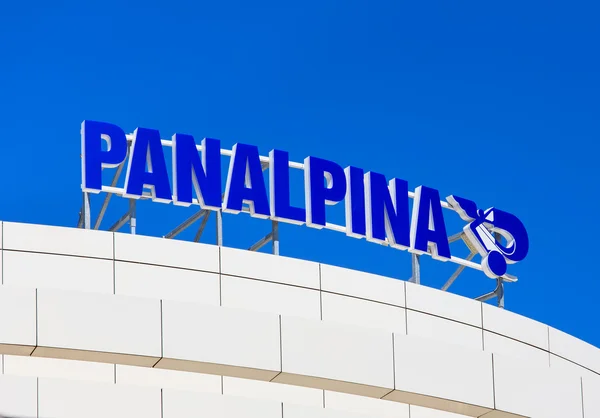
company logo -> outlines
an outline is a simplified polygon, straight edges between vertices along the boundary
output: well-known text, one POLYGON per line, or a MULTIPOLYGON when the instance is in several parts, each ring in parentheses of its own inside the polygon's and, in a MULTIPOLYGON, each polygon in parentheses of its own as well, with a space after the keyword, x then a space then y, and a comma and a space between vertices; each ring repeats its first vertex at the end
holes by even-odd
POLYGON ((290 162, 288 152, 273 149, 267 157, 260 156, 257 146, 239 143, 230 150, 221 149, 219 139, 204 138, 199 145, 191 135, 176 134, 169 140, 162 139, 158 130, 138 128, 129 136, 118 126, 104 122, 84 121, 81 128, 82 148, 82 191, 89 193, 109 192, 131 199, 146 198, 158 202, 183 206, 198 205, 203 209, 233 213, 247 212, 253 217, 344 232, 349 236, 419 254, 425 254, 442 261, 448 261, 482 270, 491 278, 506 275, 507 264, 522 260, 528 252, 527 234, 523 225, 515 216, 497 209, 479 210, 473 201, 453 196, 442 202, 438 190, 425 186, 417 186, 414 192, 409 192, 407 181, 396 178, 388 179, 382 174, 352 166, 344 168, 332 161, 310 156, 301 163, 290 162), (468 260, 452 256, 443 214, 443 208, 457 211, 463 220, 470 222, 464 229, 465 241, 470 248, 482 256, 481 266, 468 260), (304 207, 292 205, 290 197, 290 169, 302 169, 304 176, 304 207), (122 167, 126 166, 124 188, 102 185, 102 171, 106 168, 122 167), (328 223, 326 206, 341 203, 345 204, 345 226, 328 223), (221 156, 230 157, 224 191, 222 187, 221 156), (163 147, 171 147, 171 180, 169 177, 163 147), (493 234, 498 234, 507 241, 505 247, 493 234), (263 173, 267 168, 269 172, 267 186, 263 173), (408 203, 413 198, 412 212, 408 203))
POLYGON ((482 256, 482 267, 487 276, 492 278, 503 276, 507 270, 507 263, 515 263, 524 259, 527 254, 529 245, 527 233, 521 221, 513 215, 495 208, 484 210, 478 209, 475 202, 456 196, 449 196, 447 200, 457 212, 462 219, 469 222, 463 229, 467 240, 467 245, 482 256), (503 237, 507 244, 503 246, 499 240, 492 234, 497 234, 498 238, 503 237))

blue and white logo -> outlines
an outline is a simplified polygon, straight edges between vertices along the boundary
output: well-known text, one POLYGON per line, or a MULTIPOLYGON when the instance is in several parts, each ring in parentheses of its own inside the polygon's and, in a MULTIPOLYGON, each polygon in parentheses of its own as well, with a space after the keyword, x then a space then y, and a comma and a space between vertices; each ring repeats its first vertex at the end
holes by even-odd
POLYGON ((469 222, 463 229, 466 239, 467 245, 482 256, 481 266, 488 277, 494 278, 502 276, 507 273, 507 265, 523 260, 527 254, 529 245, 527 232, 521 221, 513 215, 495 208, 484 210, 478 209, 476 203, 470 200, 456 196, 448 196, 447 200, 457 212, 462 219, 469 222), (498 234, 506 240, 505 247, 492 233, 498 234))

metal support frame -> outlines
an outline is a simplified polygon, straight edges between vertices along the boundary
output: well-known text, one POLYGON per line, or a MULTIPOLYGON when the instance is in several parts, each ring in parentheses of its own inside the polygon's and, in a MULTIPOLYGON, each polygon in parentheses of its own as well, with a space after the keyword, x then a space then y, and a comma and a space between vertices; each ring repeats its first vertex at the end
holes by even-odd
POLYGON ((411 254, 411 261, 412 275, 409 281, 416 284, 420 284, 421 280, 420 263, 420 255, 416 254, 412 253, 414 254, 411 254))
MULTIPOLYGON (((163 237, 163 238, 172 239, 178 235, 197 221, 201 219, 200 224, 196 233, 193 240, 195 242, 199 242, 202 235, 209 219, 211 214, 210 210, 203 209, 195 213, 163 237)), ((217 236, 219 236, 219 227, 217 224, 217 236)), ((217 214, 217 221, 219 216, 217 214)))
POLYGON ((171 231, 162 237, 169 239, 173 238, 186 229, 199 219, 206 216, 209 212, 208 210, 204 209, 197 212, 191 216, 171 231))
POLYGON ((479 301, 484 302, 491 299, 495 297, 498 299, 498 307, 504 308, 504 291, 503 280, 499 278, 496 281, 496 288, 491 292, 485 294, 474 299, 479 301))
POLYGON ((497 301, 497 306, 500 308, 504 309, 505 305, 504 294, 504 282, 502 278, 498 278, 497 281, 497 289, 496 293, 497 301))
MULTIPOLYGON (((94 224, 94 228, 92 229, 98 230, 100 226, 106 211, 109 203, 113 193, 107 193, 104 199, 98 216, 94 224)), ((123 169, 125 163, 123 163, 118 166, 116 171, 111 182, 111 187, 115 187, 117 183, 123 169)))
POLYGON ((464 231, 461 231, 461 232, 454 234, 448 238, 448 242, 451 243, 453 243, 458 241, 462 239, 464 235, 464 231))
POLYGON ((204 216, 197 232, 194 238, 194 242, 199 242, 201 236, 209 219, 210 215, 210 212, 204 216))
POLYGON ((129 223, 130 227, 130 233, 135 235, 136 229, 136 203, 135 199, 129 199, 129 207, 126 213, 121 216, 109 229, 109 231, 114 232, 119 231, 125 224, 129 223))
POLYGON ((221 246, 223 246, 223 230, 222 211, 220 210, 216 212, 216 245, 221 246))
POLYGON ((133 235, 137 234, 136 233, 136 216, 137 218, 136 209, 136 200, 134 199, 130 199, 129 202, 129 215, 130 233, 133 235))
MULTIPOLYGON (((492 292, 497 299, 497 306, 501 308, 504 308, 504 278, 500 277, 496 279, 496 287, 494 291, 492 292)), ((496 240, 497 241, 501 241, 502 237, 500 233, 496 232, 494 232, 494 236, 496 240)))
MULTIPOLYGON (((91 229, 91 219, 90 196, 88 192, 82 191, 82 195, 83 201, 77 226, 79 228, 91 229)), ((104 217, 113 193, 108 191, 105 196, 98 215, 94 223, 93 229, 98 230, 104 217)), ((130 143, 128 143, 126 158, 124 162, 118 165, 115 173, 112 178, 110 188, 115 189, 119 178, 121 174, 130 151, 130 143)), ((132 234, 135 234, 136 225, 135 214, 135 203, 132 204, 132 199, 130 199, 130 205, 128 213, 130 217, 128 220, 130 224, 132 234)), ((123 226, 118 224, 123 220, 123 216, 118 222, 114 224, 111 228, 119 227, 115 230, 119 229, 123 226)))
POLYGON ((89 193, 85 192, 82 192, 82 208, 80 209, 79 218, 77 225, 78 228, 90 229, 91 221, 91 206, 89 193))
POLYGON ((272 242, 272 253, 275 255, 279 255, 279 247, 280 243, 279 240, 279 223, 276 221, 272 221, 272 231, 273 235, 272 242))
POLYGON ((272 243, 272 254, 279 255, 279 226, 277 221, 272 221, 272 230, 266 235, 254 244, 247 249, 250 251, 259 251, 263 247, 270 242, 272 243))
MULTIPOLYGON (((441 290, 446 291, 454 282, 463 271, 466 267, 462 265, 460 265, 450 277, 447 281, 442 287, 441 290)), ((466 260, 472 260, 476 254, 477 253, 471 252, 466 258, 466 260)))
MULTIPOLYGON (((504 295, 504 282, 508 280, 511 281, 517 281, 516 277, 510 275, 506 275, 503 277, 496 278, 496 286, 494 290, 474 299, 484 302, 495 297, 497 298, 497 306, 503 309, 505 304, 504 295)), ((448 289, 455 281, 464 270, 466 266, 464 265, 460 265, 441 288, 442 291, 447 291, 448 289)), ((460 232, 449 237, 449 242, 452 243, 462 239, 464 242, 464 232, 460 232)), ((473 248, 469 247, 470 253, 465 260, 470 261, 478 254, 473 248)), ((497 241, 501 241, 501 236, 498 232, 494 232, 494 236, 497 241)), ((465 244, 469 245, 465 241, 465 244)))

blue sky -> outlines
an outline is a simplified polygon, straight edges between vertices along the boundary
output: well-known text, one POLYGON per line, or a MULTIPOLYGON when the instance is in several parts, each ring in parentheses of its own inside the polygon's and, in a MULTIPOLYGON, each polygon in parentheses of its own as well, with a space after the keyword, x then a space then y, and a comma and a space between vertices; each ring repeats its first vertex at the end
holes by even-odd
MULTIPOLYGON (((519 216, 529 231, 530 253, 524 261, 508 269, 521 280, 506 287, 506 308, 546 323, 600 346, 597 303, 600 286, 596 245, 600 232, 597 220, 600 93, 599 8, 596 2, 501 2, 360 2, 350 0, 290 2, 59 2, 8 2, 0 15, 0 101, 2 145, 0 155, 1 220, 75 226, 80 203, 80 123, 84 118, 112 122, 131 132, 138 126, 159 129, 164 138, 177 132, 220 139, 229 149, 236 141, 258 145, 264 156, 273 148, 286 149, 297 162, 310 154, 407 180, 412 190, 421 184, 439 189, 442 196, 453 194, 473 199, 482 207, 494 206, 519 216)), ((281 227, 281 254, 359 269, 403 279, 410 277, 410 255, 337 233, 286 225, 281 227)), ((148 203, 139 205, 139 233, 162 236, 190 214, 190 209, 148 203)), ((240 216, 224 216, 225 244, 244 249, 270 230, 267 222, 240 216)), ((493 289, 494 282, 473 271, 462 276, 451 290, 473 297, 493 289)), ((426 260, 423 265, 423 284, 439 287, 453 271, 454 265, 426 260)), ((104 227, 119 217, 126 202, 115 200, 104 227)), ((450 233, 463 225, 446 212, 450 233)), ((332 210, 331 218, 342 223, 340 207, 332 210)), ((210 224, 203 241, 215 242, 210 224)), ((295 187, 294 201, 302 202, 302 191, 295 187)))

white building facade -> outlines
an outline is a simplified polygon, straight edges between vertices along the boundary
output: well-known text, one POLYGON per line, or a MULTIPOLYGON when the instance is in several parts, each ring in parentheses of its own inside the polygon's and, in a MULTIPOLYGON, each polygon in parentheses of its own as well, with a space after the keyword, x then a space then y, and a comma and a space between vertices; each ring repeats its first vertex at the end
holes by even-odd
POLYGON ((0 415, 33 418, 193 418, 452 418, 469 417, 600 418, 600 349, 541 323, 480 302, 416 284, 312 262, 217 246, 110 232, 3 222, 1 226, 0 349, 3 370, 0 379, 0 415))

